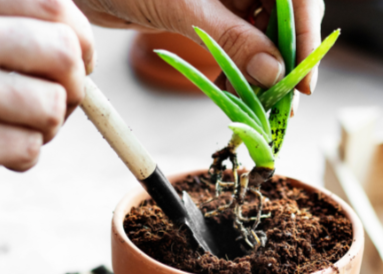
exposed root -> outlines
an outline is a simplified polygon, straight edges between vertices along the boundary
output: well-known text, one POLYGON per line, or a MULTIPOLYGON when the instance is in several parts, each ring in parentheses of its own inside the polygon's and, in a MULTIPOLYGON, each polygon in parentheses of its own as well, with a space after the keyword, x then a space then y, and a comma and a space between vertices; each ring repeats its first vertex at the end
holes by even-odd
POLYGON ((205 213, 205 217, 213 217, 218 215, 229 209, 233 209, 235 217, 233 225, 241 234, 240 239, 243 239, 252 250, 257 250, 259 246, 264 246, 267 240, 266 234, 262 231, 256 230, 260 223, 262 218, 270 217, 270 215, 262 215, 263 203, 263 197, 260 191, 261 184, 273 176, 274 170, 263 168, 259 168, 255 167, 251 172, 243 174, 238 179, 238 169, 239 167, 236 152, 236 150, 240 143, 237 138, 233 135, 232 139, 227 147, 213 154, 214 161, 209 170, 212 182, 216 187, 215 198, 208 200, 204 204, 211 202, 218 198, 221 195, 223 191, 230 191, 232 194, 232 199, 230 203, 219 207, 212 211, 205 213), (244 217, 242 214, 242 208, 245 202, 245 196, 249 190, 259 198, 259 206, 256 216, 244 217), (222 182, 222 175, 225 168, 223 162, 228 159, 229 159, 232 165, 233 182, 222 182), (243 223, 249 223, 254 222, 251 228, 246 226, 243 223))

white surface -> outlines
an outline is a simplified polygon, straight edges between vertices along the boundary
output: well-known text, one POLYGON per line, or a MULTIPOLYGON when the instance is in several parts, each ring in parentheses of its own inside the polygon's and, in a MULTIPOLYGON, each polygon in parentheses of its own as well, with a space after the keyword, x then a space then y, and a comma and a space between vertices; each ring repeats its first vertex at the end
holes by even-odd
MULTIPOLYGON (((56 139, 43 149, 39 164, 29 172, 19 174, 0 168, 0 273, 25 274, 57 274, 72 271, 86 270, 103 263, 110 264, 110 223, 114 207, 125 193, 138 184, 79 108, 70 118, 56 139)), ((230 132, 227 128, 228 120, 212 102, 204 97, 195 97, 158 93, 136 81, 128 65, 127 55, 133 32, 95 28, 99 62, 93 78, 159 164, 165 173, 170 173, 209 166, 213 152, 225 145, 230 137, 230 132)), ((383 63, 363 57, 338 47, 322 62, 317 91, 310 97, 302 96, 300 107, 296 117, 291 122, 285 145, 280 155, 277 172, 316 184, 321 184, 323 163, 319 148, 321 140, 327 135, 337 135, 337 124, 335 117, 340 107, 379 105, 383 102, 383 63)), ((242 147, 240 151, 241 162, 251 167, 250 159, 242 147)))
POLYGON ((367 124, 375 123, 379 119, 381 115, 379 107, 356 107, 358 108, 352 107, 346 107, 339 111, 338 119, 342 125, 347 131, 351 133, 356 132, 360 130, 367 124))

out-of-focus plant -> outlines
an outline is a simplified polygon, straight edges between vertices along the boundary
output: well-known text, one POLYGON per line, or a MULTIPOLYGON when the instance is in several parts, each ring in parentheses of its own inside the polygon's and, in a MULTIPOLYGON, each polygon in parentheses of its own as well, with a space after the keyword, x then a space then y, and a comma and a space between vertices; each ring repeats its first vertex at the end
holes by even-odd
POLYGON ((225 210, 232 208, 236 217, 234 225, 251 248, 256 248, 265 243, 266 235, 261 231, 256 230, 262 216, 262 196, 260 192, 260 184, 271 177, 275 169, 275 159, 282 146, 290 116, 294 88, 319 62, 334 44, 340 33, 339 29, 335 31, 325 39, 319 47, 297 66, 295 62, 296 56, 294 14, 291 0, 276 0, 276 7, 272 13, 266 33, 271 40, 277 45, 284 59, 286 67, 286 75, 282 80, 266 91, 250 85, 235 64, 220 46, 205 32, 198 27, 194 27, 196 33, 203 41, 223 71, 237 93, 239 97, 220 89, 191 65, 176 55, 167 51, 161 50, 155 51, 160 57, 184 75, 198 87, 229 117, 232 122, 229 127, 234 133, 227 147, 213 154, 214 161, 210 169, 213 181, 216 185, 216 196, 220 196, 221 190, 233 189, 233 200, 230 204, 220 207, 216 210, 206 213, 206 217, 214 216, 225 210), (243 174, 238 178, 237 170, 238 166, 236 150, 243 142, 246 146, 255 166, 249 173, 243 174), (254 217, 242 217, 242 209, 245 193, 249 190, 258 196, 260 205, 258 214, 254 217), (223 162, 227 159, 231 159, 234 182, 222 182, 223 162), (245 222, 254 222, 251 227, 244 226, 245 222))

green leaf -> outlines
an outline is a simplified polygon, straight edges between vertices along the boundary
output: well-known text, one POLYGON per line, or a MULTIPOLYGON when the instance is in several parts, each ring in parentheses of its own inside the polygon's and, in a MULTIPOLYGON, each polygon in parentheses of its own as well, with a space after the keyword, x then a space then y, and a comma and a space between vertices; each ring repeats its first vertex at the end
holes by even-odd
POLYGON ((260 96, 264 91, 261 87, 255 86, 252 85, 251 87, 253 91, 256 96, 260 96))
POLYGON ((208 97, 213 100, 229 118, 234 122, 240 122, 245 124, 251 127, 259 132, 259 134, 263 135, 266 140, 271 141, 270 136, 266 134, 258 124, 244 111, 233 102, 230 98, 205 76, 195 68, 191 65, 176 55, 167 51, 163 50, 154 50, 161 58, 180 72, 204 92, 208 97))
POLYGON ((267 168, 274 169, 274 159, 272 151, 269 145, 261 135, 256 131, 250 127, 244 124, 240 123, 233 123, 228 126, 234 133, 240 137, 245 144, 248 150, 250 155, 257 167, 262 167, 267 168))
POLYGON ((268 110, 298 84, 318 63, 326 54, 331 48, 334 44, 338 38, 340 34, 340 30, 336 30, 324 40, 320 46, 316 49, 304 60, 289 74, 283 79, 271 88, 262 94, 259 98, 263 105, 266 111, 268 110))
MULTIPOLYGON (((276 8, 273 8, 272 12, 271 13, 268 25, 266 31, 266 35, 277 47, 278 43, 278 32, 277 17, 276 8)), ((250 85, 255 95, 258 97, 265 91, 260 87, 254 85, 250 85)))
POLYGON ((273 8, 272 13, 271 11, 269 22, 266 31, 266 35, 277 47, 278 43, 278 27, 277 12, 276 8, 273 8))
POLYGON ((271 133, 268 121, 266 112, 264 111, 263 107, 258 98, 254 93, 246 79, 243 75, 239 69, 223 49, 219 46, 217 42, 209 36, 206 32, 202 30, 195 26, 194 28, 197 34, 203 41, 219 65, 234 88, 243 101, 245 102, 260 120, 264 130, 270 137, 271 140, 271 133))
MULTIPOLYGON (((286 74, 290 73, 294 69, 296 61, 296 44, 295 21, 292 0, 276 0, 276 6, 278 21, 278 46, 284 60, 286 74)), ((293 97, 293 89, 273 106, 269 117, 269 121, 271 129, 273 142, 273 151, 276 156, 281 149, 286 132, 290 116, 293 97)))
POLYGON ((296 58, 296 44, 295 23, 294 12, 292 2, 292 0, 277 0, 276 3, 277 14, 278 34, 278 47, 285 62, 286 74, 288 74, 295 68, 296 58))
POLYGON ((272 133, 273 143, 273 152, 276 157, 281 149, 287 129, 291 111, 291 103, 293 95, 291 91, 287 95, 272 108, 269 119, 272 133))
POLYGON ((234 103, 245 112, 260 126, 261 126, 261 123, 258 118, 252 111, 241 99, 230 93, 226 91, 223 91, 229 99, 231 99, 233 103, 234 103))

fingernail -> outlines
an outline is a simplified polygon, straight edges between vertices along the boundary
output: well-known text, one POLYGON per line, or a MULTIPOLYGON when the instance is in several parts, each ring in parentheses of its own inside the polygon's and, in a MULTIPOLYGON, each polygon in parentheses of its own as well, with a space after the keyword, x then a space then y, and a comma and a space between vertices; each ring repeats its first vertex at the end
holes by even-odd
POLYGON ((274 85, 281 77, 283 73, 283 65, 272 56, 266 53, 259 53, 252 57, 247 66, 247 72, 260 84, 266 87, 270 87, 274 85))
POLYGON ((294 90, 294 92, 291 111, 290 117, 294 117, 297 113, 300 99, 300 92, 299 92, 296 90, 294 90))
POLYGON ((317 85, 318 75, 318 67, 315 67, 313 71, 310 83, 310 91, 311 93, 309 94, 313 94, 313 93, 317 85))
POLYGON ((92 59, 86 64, 86 71, 87 75, 91 74, 93 72, 98 60, 98 56, 97 51, 94 51, 92 59))
POLYGON ((36 155, 38 155, 41 147, 43 143, 43 138, 41 133, 36 133, 38 132, 30 134, 29 139, 28 137, 27 150, 28 156, 31 156, 32 158, 36 158, 36 155))

